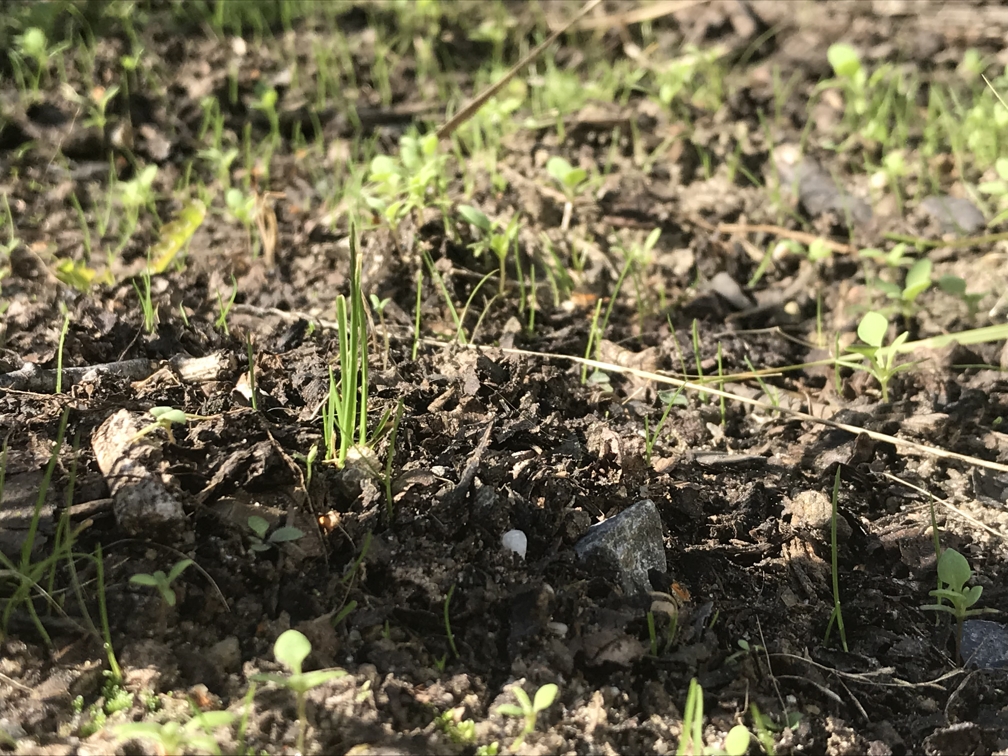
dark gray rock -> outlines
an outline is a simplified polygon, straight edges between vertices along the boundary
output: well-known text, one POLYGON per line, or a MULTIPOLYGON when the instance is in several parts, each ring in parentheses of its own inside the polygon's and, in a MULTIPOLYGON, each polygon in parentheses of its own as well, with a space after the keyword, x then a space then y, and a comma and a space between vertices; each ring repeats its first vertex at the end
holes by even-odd
POLYGON ((942 232, 963 235, 972 235, 985 227, 986 221, 981 211, 969 199, 944 196, 929 196, 920 203, 920 209, 940 224, 942 232))
POLYGON ((991 669, 1008 667, 1008 626, 994 621, 974 619, 965 621, 963 625, 961 647, 961 655, 965 666, 975 666, 981 669, 991 669))
POLYGON ((582 561, 599 567, 600 571, 615 574, 626 595, 646 596, 651 589, 648 574, 651 569, 666 572, 667 564, 664 550, 661 520, 653 500, 646 499, 638 502, 619 514, 591 527, 575 546, 575 552, 582 561))

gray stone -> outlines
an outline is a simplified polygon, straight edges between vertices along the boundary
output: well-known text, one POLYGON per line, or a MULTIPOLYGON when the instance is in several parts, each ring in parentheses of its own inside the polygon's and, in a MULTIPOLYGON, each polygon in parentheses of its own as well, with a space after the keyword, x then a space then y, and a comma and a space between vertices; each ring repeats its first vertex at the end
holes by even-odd
POLYGON ((965 621, 963 625, 961 645, 961 656, 965 666, 975 666, 981 669, 996 669, 1008 666, 1008 628, 1004 625, 994 621, 974 619, 965 621))
POLYGON ((983 214, 969 199, 945 196, 929 196, 920 203, 920 208, 931 217, 938 222, 945 233, 955 233, 959 235, 969 235, 977 232, 985 227, 986 221, 983 214))
POLYGON ((626 595, 646 595, 651 589, 648 573, 651 569, 664 572, 668 569, 664 550, 662 525, 656 506, 652 500, 646 499, 638 502, 619 514, 591 527, 575 546, 575 552, 580 560, 599 566, 601 570, 614 572, 626 595))

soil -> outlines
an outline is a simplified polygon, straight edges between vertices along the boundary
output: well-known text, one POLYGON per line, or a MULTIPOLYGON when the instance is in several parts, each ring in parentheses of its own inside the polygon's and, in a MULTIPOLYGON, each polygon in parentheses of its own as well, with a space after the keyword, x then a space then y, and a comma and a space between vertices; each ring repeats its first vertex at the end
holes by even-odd
MULTIPOLYGON (((116 723, 187 718, 190 707, 249 712, 246 728, 216 731, 222 749, 294 753, 298 724, 293 694, 266 683, 245 706, 252 675, 282 671, 272 654, 279 633, 296 627, 313 643, 306 669, 338 667, 349 673, 308 693, 306 753, 475 753, 478 745, 512 746, 522 724, 497 712, 519 684, 530 694, 550 682, 560 690, 517 753, 671 753, 680 741, 686 692, 694 677, 704 689, 705 743, 718 748, 734 723, 757 729, 750 704, 757 705, 776 753, 993 753, 1008 750, 1005 671, 960 665, 953 622, 924 609, 936 579, 931 504, 943 544, 967 556, 985 608, 1008 610, 1008 553, 1004 547, 1008 401, 1000 343, 932 349, 890 383, 887 403, 868 373, 813 366, 745 380, 751 366, 769 371, 828 357, 815 335, 841 333, 849 344, 870 294, 855 248, 887 246, 886 231, 943 239, 910 186, 906 208, 870 188, 863 157, 873 148, 827 149, 843 121, 843 97, 816 95, 832 41, 852 42, 869 68, 893 60, 928 83, 950 78, 969 47, 1003 62, 1008 18, 997 4, 899 2, 749 3, 681 3, 648 21, 566 33, 547 56, 587 90, 600 61, 611 68, 715 49, 727 73, 724 96, 665 105, 631 87, 616 102, 586 101, 573 112, 528 123, 520 110, 497 155, 503 185, 467 151, 445 163, 446 206, 418 208, 392 227, 375 213, 358 230, 364 292, 388 303, 370 308, 369 430, 401 403, 401 421, 342 469, 325 461, 322 416, 331 379, 341 377, 334 299, 349 294, 351 242, 340 193, 363 142, 391 155, 409 128, 427 132, 483 85, 493 43, 472 39, 470 11, 452 8, 423 28, 406 28, 398 5, 334 5, 330 23, 300 19, 224 36, 169 3, 134 3, 132 22, 95 17, 94 85, 119 84, 132 33, 143 41, 142 65, 110 102, 106 127, 91 126, 53 74, 35 99, 24 97, 4 70, 0 185, 17 235, 2 282, 3 339, 0 424, 6 443, 0 547, 16 563, 26 542, 36 563, 52 552, 64 514, 77 532, 73 559, 37 576, 32 598, 47 640, 4 573, 0 722, 15 753, 151 753, 149 742, 116 740, 116 723), (667 570, 649 576, 676 612, 652 612, 660 642, 675 615, 675 638, 653 651, 645 602, 573 549, 590 526, 649 498, 661 514, 667 570), (118 205, 103 238, 93 230, 109 193, 110 169, 122 183, 154 164, 156 199, 110 264, 113 281, 75 288, 56 276, 58 258, 102 269, 127 220, 118 205), (202 181, 215 199, 178 262, 150 281, 159 323, 147 333, 134 282, 165 223, 186 207, 202 181), (517 240, 523 285, 538 281, 533 305, 522 301, 512 262, 505 296, 497 296, 496 260, 466 246, 476 238, 454 209, 463 202, 504 220, 521 213, 517 240), (229 179, 257 189, 264 231, 234 222, 207 160, 204 97, 218 98, 227 142, 240 149, 229 179), (842 250, 821 262, 779 257, 753 287, 746 286, 782 232, 726 230, 725 224, 779 226, 824 236, 842 250), (611 369, 582 368, 597 301, 608 307, 628 248, 661 228, 649 265, 635 268, 614 300, 600 357, 611 369), (696 376, 696 366, 757 406, 688 391, 673 406, 651 451, 644 438, 661 420, 668 386, 625 369, 696 376), (94 728, 109 658, 101 643, 101 596, 130 705, 94 728), (276 87, 279 137, 270 165, 245 164, 241 140, 268 141, 270 117, 252 104, 262 83, 276 87), (602 178, 575 198, 564 230, 564 199, 544 167, 557 154, 602 178), (337 27, 354 67, 320 106, 315 87, 337 27), (847 649, 835 624, 828 502, 839 470, 837 573, 847 649), (174 581, 174 606, 130 576, 168 569, 184 557, 196 562, 174 581), (147 475, 139 511, 123 511, 123 465, 147 475), (836 183, 824 201, 812 199, 808 165, 790 160, 797 148, 836 183), (190 414, 186 422, 135 437, 167 405, 190 414), (252 532, 251 515, 304 534, 289 542, 252 532), (463 344, 425 254, 462 315, 463 344), (512 528, 527 535, 524 557, 500 545, 512 528), (554 251, 574 286, 549 286, 554 251), (447 71, 440 83, 424 76, 420 50, 447 71), (423 271, 417 353, 413 331, 417 271, 423 271), (160 501, 181 505, 181 520, 152 510, 160 501), (85 239, 72 198, 76 197, 95 238, 85 239), (939 457, 903 440, 976 458, 939 457), (774 71, 788 86, 775 101, 774 71), (386 97, 377 66, 389 67, 386 97)), ((985 325, 1008 276, 1004 242, 934 248, 935 275, 954 274, 988 290, 977 315, 933 287, 897 326, 915 340, 985 325)), ((579 6, 509 4, 503 58, 515 61, 579 6)), ((939 194, 959 197, 975 179, 948 151, 939 194)), ((65 75, 79 93, 89 86, 74 64, 65 75)), ((616 16, 631 7, 606 1, 594 13, 616 16)), ((531 92, 547 68, 520 73, 531 92)))

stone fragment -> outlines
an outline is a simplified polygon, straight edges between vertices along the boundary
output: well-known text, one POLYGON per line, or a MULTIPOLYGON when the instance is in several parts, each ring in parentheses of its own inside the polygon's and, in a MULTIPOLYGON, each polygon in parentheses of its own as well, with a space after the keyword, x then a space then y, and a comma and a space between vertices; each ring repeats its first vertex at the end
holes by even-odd
POLYGON ((920 203, 920 207, 926 214, 939 223, 943 232, 966 236, 976 233, 985 227, 986 221, 983 214, 969 199, 945 196, 929 196, 920 203))
POLYGON ((626 595, 646 596, 651 589, 647 571, 652 569, 664 572, 668 569, 664 550, 662 524, 656 506, 652 500, 644 499, 615 516, 591 527, 575 546, 575 552, 581 560, 616 575, 626 595))
POLYGON ((154 419, 122 409, 110 416, 92 435, 92 445, 97 463, 107 483, 113 499, 113 510, 118 526, 129 535, 157 539, 178 540, 180 536, 188 532, 188 522, 180 502, 166 490, 159 473, 160 451, 152 439, 152 434, 137 436, 154 419))

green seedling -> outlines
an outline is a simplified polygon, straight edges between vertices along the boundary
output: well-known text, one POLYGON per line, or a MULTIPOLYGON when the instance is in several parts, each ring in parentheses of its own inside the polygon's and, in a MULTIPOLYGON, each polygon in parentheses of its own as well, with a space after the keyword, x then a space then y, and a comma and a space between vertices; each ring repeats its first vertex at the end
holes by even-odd
POLYGON ((158 320, 158 309, 157 305, 153 304, 151 297, 151 273, 149 267, 145 267, 140 276, 140 283, 134 280, 133 286, 137 294, 141 309, 144 329, 149 334, 153 334, 157 326, 158 320))
POLYGON ((522 732, 511 745, 511 750, 518 750, 527 736, 535 730, 538 714, 552 705, 558 693, 558 685, 550 683, 539 688, 535 693, 534 700, 530 700, 527 694, 519 684, 512 685, 512 691, 519 704, 504 704, 498 707, 496 711, 499 715, 524 719, 524 726, 522 732))
POLYGON ((60 54, 69 44, 64 43, 50 49, 46 35, 42 29, 35 27, 30 27, 14 38, 14 47, 9 52, 10 61, 22 92, 29 91, 35 95, 38 91, 43 74, 48 75, 50 60, 60 54), (34 72, 29 72, 26 64, 30 59, 34 65, 34 72))
POLYGON ((151 247, 148 254, 149 263, 148 268, 149 273, 160 274, 165 272, 173 263, 181 250, 185 248, 203 222, 206 214, 206 205, 198 199, 193 199, 184 205, 175 218, 161 227, 158 240, 151 247))
POLYGON ((931 611, 944 612, 953 616, 957 624, 956 641, 956 658, 961 662, 961 646, 964 621, 969 617, 996 612, 990 608, 971 609, 978 601, 983 591, 983 586, 966 587, 973 574, 967 559, 955 549, 944 549, 939 559, 937 567, 939 580, 942 587, 929 591, 929 595, 937 599, 937 603, 924 605, 922 609, 931 611))
POLYGON ((1004 221, 1008 216, 1008 207, 1004 207, 1008 201, 1008 158, 999 157, 995 160, 994 167, 997 177, 993 180, 982 182, 976 187, 978 191, 994 198, 1002 209, 990 222, 989 226, 994 226, 1004 221))
POLYGON ((340 669, 327 669, 303 672, 302 665, 311 652, 312 647, 310 641, 299 631, 290 629, 280 635, 274 645, 274 655, 277 661, 290 671, 289 675, 267 674, 254 674, 250 679, 259 682, 270 682, 289 689, 295 694, 299 727, 296 747, 299 753, 305 753, 305 737, 307 729, 306 696, 311 690, 332 680, 345 676, 346 672, 340 669))
POLYGON ((208 163, 213 171, 214 175, 221 187, 229 188, 230 184, 230 170, 232 164, 239 154, 238 149, 232 147, 226 150, 223 150, 217 147, 212 147, 199 151, 198 157, 208 163))
POLYGON ((906 275, 903 286, 875 278, 871 285, 883 292, 889 299, 895 302, 895 308, 906 317, 912 316, 917 309, 916 299, 931 286, 932 261, 928 258, 921 258, 912 264, 906 275))
POLYGON ((649 418, 645 414, 645 428, 644 432, 645 444, 645 457, 648 464, 650 464, 654 446, 667 420, 673 405, 682 405, 687 403, 681 395, 684 387, 679 387, 675 392, 669 391, 658 392, 658 399, 665 404, 665 408, 652 433, 649 424, 649 418))
POLYGON ((401 138, 399 159, 386 155, 377 155, 371 161, 368 182, 368 189, 362 197, 369 207, 384 218, 389 225, 396 225, 399 220, 414 210, 423 211, 432 199, 437 204, 443 203, 447 186, 445 168, 447 156, 439 153, 437 134, 431 133, 421 137, 408 134, 401 138))
POLYGON ((450 648, 455 658, 458 659, 459 655, 457 647, 455 643, 454 636, 451 628, 449 611, 450 607, 450 603, 456 586, 452 585, 445 597, 443 605, 443 617, 447 640, 450 648))
POLYGON ((275 144, 280 140, 279 117, 276 108, 278 97, 277 91, 271 87, 263 87, 259 92, 258 97, 255 101, 251 103, 251 108, 262 112, 266 117, 270 125, 270 137, 275 144))
POLYGON ((159 724, 150 722, 131 722, 115 726, 111 732, 120 742, 134 739, 150 741, 159 746, 160 752, 170 754, 198 750, 218 755, 222 752, 213 733, 223 727, 230 727, 235 719, 235 714, 225 711, 211 711, 197 714, 184 724, 172 721, 159 724))
POLYGON ((869 259, 882 264, 889 268, 896 268, 908 265, 907 253, 909 250, 909 244, 902 242, 893 246, 893 248, 887 252, 876 248, 866 248, 859 251, 858 256, 865 259, 869 259))
POLYGON ((63 323, 60 332, 58 343, 57 362, 56 383, 55 390, 57 394, 62 394, 63 363, 64 349, 66 335, 68 331, 70 322, 70 313, 65 303, 61 301, 60 306, 63 316, 63 323))
POLYGON ((130 582, 137 585, 147 586, 156 588, 161 594, 166 604, 170 607, 174 607, 176 603, 176 593, 170 586, 182 573, 188 567, 194 563, 192 559, 182 559, 173 566, 167 575, 161 570, 157 570, 153 574, 137 573, 130 577, 130 582))
POLYGON ((969 318, 972 319, 976 317, 979 311, 980 302, 986 297, 989 292, 967 293, 967 282, 961 277, 950 275, 944 275, 937 282, 938 287, 944 292, 959 299, 966 305, 969 318))
POLYGON ((219 289, 216 293, 219 308, 219 312, 214 325, 223 332, 226 336, 230 336, 227 320, 229 313, 235 302, 238 292, 238 286, 232 274, 232 291, 227 302, 225 303, 219 289))
POLYGON ((561 230, 566 231, 570 223, 574 200, 586 184, 588 176, 587 171, 582 168, 575 168, 564 158, 557 156, 553 156, 547 162, 546 168, 548 173, 558 184, 566 199, 561 225, 561 230))
POLYGON ((735 725, 727 734, 723 749, 716 749, 705 746, 703 738, 703 690, 695 677, 690 682, 683 714, 682 734, 676 752, 677 756, 743 756, 748 750, 752 735, 744 725, 735 725))
POLYGON ((895 338, 891 344, 883 346, 884 338, 889 326, 889 320, 878 311, 869 311, 862 319, 857 330, 858 336, 867 346, 856 345, 848 347, 849 351, 863 356, 868 362, 867 367, 861 366, 873 375, 880 384, 883 402, 888 402, 888 384, 894 375, 914 368, 915 363, 895 364, 896 357, 902 344, 907 340, 909 333, 905 331, 895 338))
POLYGON ((166 433, 170 443, 175 443, 171 425, 177 424, 185 425, 187 421, 197 417, 168 406, 155 406, 148 411, 156 420, 139 431, 129 440, 134 442, 154 431, 162 428, 166 433))
POLYGON ((152 208, 155 197, 153 190, 153 184, 158 171, 158 165, 149 165, 140 170, 131 180, 119 182, 116 187, 116 195, 125 213, 125 222, 121 228, 119 250, 124 247, 135 230, 139 220, 139 213, 142 208, 152 208))
POLYGON ((475 720, 461 718, 465 707, 458 707, 454 709, 448 709, 436 717, 435 722, 437 728, 446 734, 453 743, 465 745, 474 743, 476 736, 475 720))
POLYGON ((329 368, 329 395, 322 412, 324 445, 326 450, 326 461, 335 462, 340 469, 345 465, 349 451, 356 445, 367 447, 368 359, 365 305, 361 288, 361 263, 358 253, 355 226, 350 227, 350 297, 339 295, 336 301, 340 372, 340 381, 336 381, 333 371, 329 368))
POLYGON ((837 540, 838 496, 841 477, 841 466, 837 466, 831 500, 831 572, 834 603, 823 641, 824 645, 828 643, 834 622, 836 623, 844 652, 848 652, 848 648, 843 618, 839 587, 838 551, 837 540))
POLYGON ((306 534, 300 529, 293 526, 283 526, 276 529, 267 537, 269 529, 269 523, 263 518, 253 514, 247 519, 247 524, 251 532, 250 539, 250 550, 258 553, 267 551, 272 547, 277 546, 282 543, 298 540, 306 534))
POLYGON ((93 285, 110 285, 114 283, 111 271, 107 269, 101 272, 89 266, 83 261, 79 261, 67 258, 57 259, 53 273, 58 280, 84 293, 88 292, 93 285))
POLYGON ((481 211, 469 205, 460 205, 458 208, 459 214, 479 232, 479 238, 468 246, 478 258, 488 250, 492 251, 498 259, 499 269, 499 293, 503 296, 506 279, 506 261, 509 250, 517 237, 519 218, 516 214, 505 226, 499 219, 492 221, 481 211))

